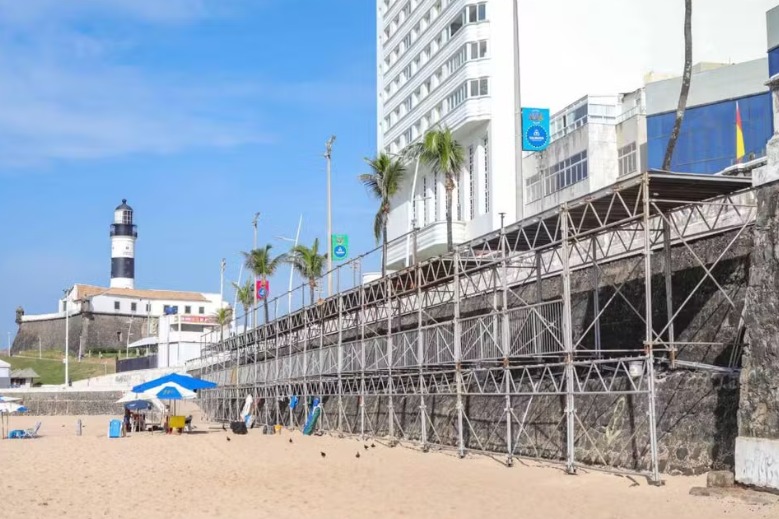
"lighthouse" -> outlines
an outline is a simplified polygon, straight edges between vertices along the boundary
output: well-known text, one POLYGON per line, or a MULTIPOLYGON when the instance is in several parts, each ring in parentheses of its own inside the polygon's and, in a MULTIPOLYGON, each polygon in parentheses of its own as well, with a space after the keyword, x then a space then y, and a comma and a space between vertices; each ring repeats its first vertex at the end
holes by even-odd
POLYGON ((127 203, 127 199, 123 199, 121 204, 114 211, 114 221, 110 229, 111 243, 111 288, 121 288, 134 289, 134 276, 135 242, 137 238, 137 228, 133 223, 133 210, 127 203))

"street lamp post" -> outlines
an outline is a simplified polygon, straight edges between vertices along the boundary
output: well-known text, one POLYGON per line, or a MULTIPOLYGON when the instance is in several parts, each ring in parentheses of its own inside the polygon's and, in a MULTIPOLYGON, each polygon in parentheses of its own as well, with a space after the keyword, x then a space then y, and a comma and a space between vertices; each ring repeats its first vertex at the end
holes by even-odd
POLYGON ((331 249, 332 245, 332 216, 331 193, 331 165, 332 147, 336 138, 333 134, 326 142, 326 151, 324 155, 327 163, 327 231, 326 246, 328 251, 327 256, 327 267, 328 271, 327 276, 328 292, 328 296, 332 296, 332 270, 333 266, 331 249))
POLYGON ((222 258, 220 265, 220 305, 223 300, 224 296, 224 276, 227 264, 225 258, 222 258))
POLYGON ((65 363, 65 387, 68 387, 69 383, 69 309, 68 300, 71 289, 65 289, 63 290, 65 297, 64 301, 65 321, 65 363))
MULTIPOLYGON (((408 209, 408 233, 410 233, 413 229, 413 222, 415 219, 413 213, 415 213, 416 195, 416 187, 420 163, 421 155, 417 155, 415 159, 415 167, 412 181, 411 196, 411 202, 408 209)), ((410 235, 407 234, 406 241, 406 257, 405 266, 408 267, 410 262, 410 235)))
MULTIPOLYGON (((293 239, 281 236, 275 237, 280 240, 291 242, 293 243, 293 249, 298 246, 301 229, 302 227, 303 215, 301 214, 299 219, 299 223, 294 241, 293 239)), ((288 313, 291 313, 292 295, 292 287, 293 283, 294 269, 293 265, 290 265, 290 269, 288 289, 288 313)))
MULTIPOLYGON (((252 315, 253 327, 257 327, 257 309, 258 305, 257 292, 257 277, 255 272, 254 279, 253 287, 254 299, 254 305, 252 315)), ((256 212, 254 216, 253 221, 253 228, 254 232, 253 237, 253 250, 257 250, 257 237, 258 221, 260 216, 260 212, 256 212)))

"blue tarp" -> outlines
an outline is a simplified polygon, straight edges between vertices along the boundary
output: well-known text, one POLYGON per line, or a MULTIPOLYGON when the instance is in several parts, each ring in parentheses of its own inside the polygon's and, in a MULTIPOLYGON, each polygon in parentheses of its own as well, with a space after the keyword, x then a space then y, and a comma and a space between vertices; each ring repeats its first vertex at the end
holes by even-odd
MULTIPOLYGON (((208 389, 216 387, 218 384, 208 381, 206 381, 185 375, 174 373, 143 383, 132 388, 132 392, 138 393, 142 393, 163 385, 169 382, 173 382, 186 389, 193 391, 201 389, 208 389)), ((169 398, 157 395, 160 399, 169 398)))
POLYGON ((143 410, 147 410, 152 408, 151 402, 144 400, 137 400, 126 403, 124 407, 129 410, 134 411, 143 410))

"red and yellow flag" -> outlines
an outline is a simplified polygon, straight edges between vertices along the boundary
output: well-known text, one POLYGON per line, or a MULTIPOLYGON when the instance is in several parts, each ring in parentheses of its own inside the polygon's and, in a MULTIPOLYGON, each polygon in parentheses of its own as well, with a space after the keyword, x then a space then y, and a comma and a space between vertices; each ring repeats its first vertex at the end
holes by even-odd
POLYGON ((739 105, 736 101, 736 161, 739 163, 745 154, 745 147, 743 131, 742 122, 739 105))

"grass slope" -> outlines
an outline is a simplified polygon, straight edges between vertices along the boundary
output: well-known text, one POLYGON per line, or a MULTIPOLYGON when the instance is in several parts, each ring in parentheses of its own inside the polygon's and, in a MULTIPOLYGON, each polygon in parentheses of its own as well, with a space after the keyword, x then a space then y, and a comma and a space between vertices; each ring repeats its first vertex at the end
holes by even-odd
MULTIPOLYGON (((11 364, 11 370, 31 368, 42 378, 36 382, 43 384, 64 384, 65 366, 61 358, 45 358, 52 356, 44 354, 44 358, 37 358, 38 352, 35 352, 23 352, 10 357, 2 355, 0 359, 11 364)), ((97 376, 114 373, 115 369, 114 359, 85 358, 80 362, 71 356, 69 364, 69 373, 71 380, 75 381, 97 376)))

